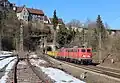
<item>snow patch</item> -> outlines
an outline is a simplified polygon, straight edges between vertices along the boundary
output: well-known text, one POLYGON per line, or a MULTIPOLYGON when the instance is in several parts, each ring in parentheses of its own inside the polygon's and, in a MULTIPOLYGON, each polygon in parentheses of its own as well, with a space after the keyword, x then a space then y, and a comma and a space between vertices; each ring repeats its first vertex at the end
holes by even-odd
MULTIPOLYGON (((48 63, 46 61, 41 59, 36 59, 38 60, 31 59, 30 61, 34 63, 41 64, 48 63)), ((31 57, 29 58, 37 58, 39 57, 35 54, 33 54, 29 56, 31 57)))
POLYGON ((52 68, 39 67, 41 68, 44 73, 45 71, 45 75, 46 74, 52 79, 56 81, 55 83, 86 83, 82 81, 68 74, 67 74, 64 72, 58 69, 52 68))
POLYGON ((61 70, 49 67, 50 68, 47 68, 40 66, 38 62, 34 60, 33 59, 31 63, 33 64, 31 65, 34 65, 38 67, 46 74, 52 79, 56 81, 55 83, 87 83, 85 82, 84 82, 68 74, 61 70))
POLYGON ((36 64, 40 65, 38 64, 43 64, 48 63, 44 60, 39 59, 37 60, 32 59, 29 61, 33 63, 32 64, 36 63, 36 64))
POLYGON ((11 63, 7 66, 6 71, 8 71, 4 73, 6 74, 0 79, 0 83, 6 83, 6 81, 8 77, 8 73, 10 72, 14 65, 16 61, 16 60, 11 61, 13 62, 9 62, 11 63))
POLYGON ((22 65, 27 65, 27 63, 23 61, 22 61, 17 64, 20 65, 18 64, 22 65))
POLYGON ((0 55, 6 55, 10 54, 10 55, 14 52, 4 51, 0 51, 0 55))
POLYGON ((7 58, 0 61, 0 69, 1 69, 6 65, 12 60, 16 58, 17 57, 9 57, 11 58, 7 58))
POLYGON ((33 54, 29 56, 31 57, 29 58, 37 58, 37 55, 33 54))

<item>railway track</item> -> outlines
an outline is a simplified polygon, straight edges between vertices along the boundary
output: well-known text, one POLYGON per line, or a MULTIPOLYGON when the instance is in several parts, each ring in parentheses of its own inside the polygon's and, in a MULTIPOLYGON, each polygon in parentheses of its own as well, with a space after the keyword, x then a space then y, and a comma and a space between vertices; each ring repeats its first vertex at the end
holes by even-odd
POLYGON ((21 58, 19 57, 15 64, 13 71, 14 76, 13 74, 14 83, 24 83, 22 82, 29 83, 54 83, 54 80, 50 79, 47 75, 43 74, 45 73, 43 72, 37 67, 31 64, 30 59, 41 59, 39 58, 29 58, 29 55, 26 56, 28 57, 23 57, 21 58), (27 65, 26 64, 25 68, 21 68, 22 67, 18 64, 22 61, 24 61, 27 65), (30 80, 32 79, 27 80, 25 79, 32 78, 31 77, 36 79, 30 80), (38 82, 36 82, 37 79, 38 82), (17 68, 18 66, 19 68, 17 68), (22 79, 21 77, 22 75, 22 79), (20 72, 22 73, 19 73, 20 72), (33 81, 34 80, 36 81, 33 81))
POLYGON ((118 70, 117 70, 106 68, 101 67, 97 66, 85 65, 81 65, 68 62, 61 60, 55 59, 51 57, 48 56, 52 62, 53 61, 55 63, 62 64, 62 65, 66 64, 71 66, 71 69, 72 67, 75 71, 76 68, 79 69, 85 70, 86 72, 90 72, 98 75, 108 77, 106 78, 117 80, 115 81, 120 81, 120 71, 118 70))
MULTIPOLYGON (((33 66, 30 62, 30 60, 31 59, 35 59, 35 58, 31 58, 29 59, 29 57, 27 57, 27 62, 29 66, 36 75, 38 77, 40 77, 38 78, 42 80, 41 83, 54 83, 54 81, 46 76, 42 71, 42 70, 36 68, 38 67, 33 66)), ((40 58, 36 58, 37 59, 38 59, 40 58)))
MULTIPOLYGON (((119 70, 115 70, 101 67, 93 66, 77 65, 79 64, 70 63, 65 61, 57 60, 53 58, 46 55, 45 55, 44 59, 48 61, 49 63, 53 65, 53 64, 58 66, 59 65, 63 66, 65 68, 60 68, 62 69, 69 72, 69 73, 72 72, 74 73, 71 75, 75 76, 79 76, 80 73, 79 73, 79 69, 85 70, 87 72, 91 72, 101 76, 104 76, 108 78, 113 79, 120 82, 120 71, 119 70), (75 69, 78 73, 74 74, 75 73, 71 70, 68 69, 73 69, 75 72, 75 69), (69 67, 67 70, 65 66, 68 65, 69 67)), ((27 58, 27 62, 29 66, 39 79, 42 79, 42 82, 45 83, 46 79, 45 77, 47 76, 43 74, 42 71, 38 70, 40 71, 35 71, 38 69, 36 67, 31 64, 29 60, 33 58, 28 59, 30 58, 27 58)), ((51 81, 50 79, 48 83, 55 83, 53 82, 49 82, 51 81)), ((16 83, 18 82, 13 82, 16 83)), ((42 57, 43 59, 43 56, 42 57)))
POLYGON ((71 65, 75 67, 81 68, 87 70, 98 73, 102 74, 116 78, 118 78, 120 81, 120 71, 116 70, 109 69, 101 67, 93 66, 91 66, 87 65, 89 66, 81 65, 76 64, 63 61, 61 61, 67 64, 71 65))
POLYGON ((13 82, 16 83, 24 83, 22 82, 29 83, 34 83, 32 82, 39 83, 45 83, 43 82, 42 81, 33 69, 34 66, 31 65, 29 61, 29 59, 24 57, 25 58, 21 57, 23 58, 17 57, 17 60, 15 64, 13 70, 12 68, 12 72, 10 72, 9 76, 10 74, 10 77, 7 82, 8 83, 10 82, 10 80, 14 79, 13 82), (20 63, 23 62, 27 64, 25 65, 21 64, 23 65, 19 64, 20 63))

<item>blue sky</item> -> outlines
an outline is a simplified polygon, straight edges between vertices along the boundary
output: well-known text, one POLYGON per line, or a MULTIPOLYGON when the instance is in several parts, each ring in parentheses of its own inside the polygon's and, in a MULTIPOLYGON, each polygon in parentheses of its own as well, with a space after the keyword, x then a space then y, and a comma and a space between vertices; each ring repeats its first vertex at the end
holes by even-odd
POLYGON ((120 29, 120 0, 8 0, 11 2, 15 3, 17 5, 21 5, 19 6, 26 5, 28 7, 40 9, 44 11, 47 16, 51 17, 53 16, 53 12, 55 8, 57 11, 57 13, 58 17, 63 18, 65 22, 68 22, 72 20, 72 19, 76 19, 81 21, 82 22, 86 21, 87 19, 87 18, 91 20, 96 20, 97 15, 100 14, 102 18, 103 22, 107 22, 109 26, 110 26, 114 29, 120 29))

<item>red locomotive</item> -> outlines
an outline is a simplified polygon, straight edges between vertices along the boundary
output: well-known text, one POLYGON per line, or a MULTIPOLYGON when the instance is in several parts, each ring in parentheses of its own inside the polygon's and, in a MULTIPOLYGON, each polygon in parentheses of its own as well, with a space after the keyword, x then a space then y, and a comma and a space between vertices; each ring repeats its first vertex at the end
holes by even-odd
POLYGON ((62 48, 58 51, 57 58, 66 60, 66 61, 78 63, 83 64, 91 64, 92 62, 92 48, 62 48))

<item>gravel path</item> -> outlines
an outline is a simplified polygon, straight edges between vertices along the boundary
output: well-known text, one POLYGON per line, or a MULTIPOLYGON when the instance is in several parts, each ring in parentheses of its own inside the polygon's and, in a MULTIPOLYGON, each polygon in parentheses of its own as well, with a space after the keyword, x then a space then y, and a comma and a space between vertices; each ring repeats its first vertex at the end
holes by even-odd
MULTIPOLYGON (((35 74, 32 70, 33 69, 29 68, 28 64, 27 66, 27 61, 23 61, 19 62, 19 63, 17 67, 18 68, 17 73, 17 79, 18 83, 43 83, 41 81, 35 74)), ((9 73, 8 77, 9 75, 9 77, 6 83, 12 83, 13 77, 13 70, 9 73)))

